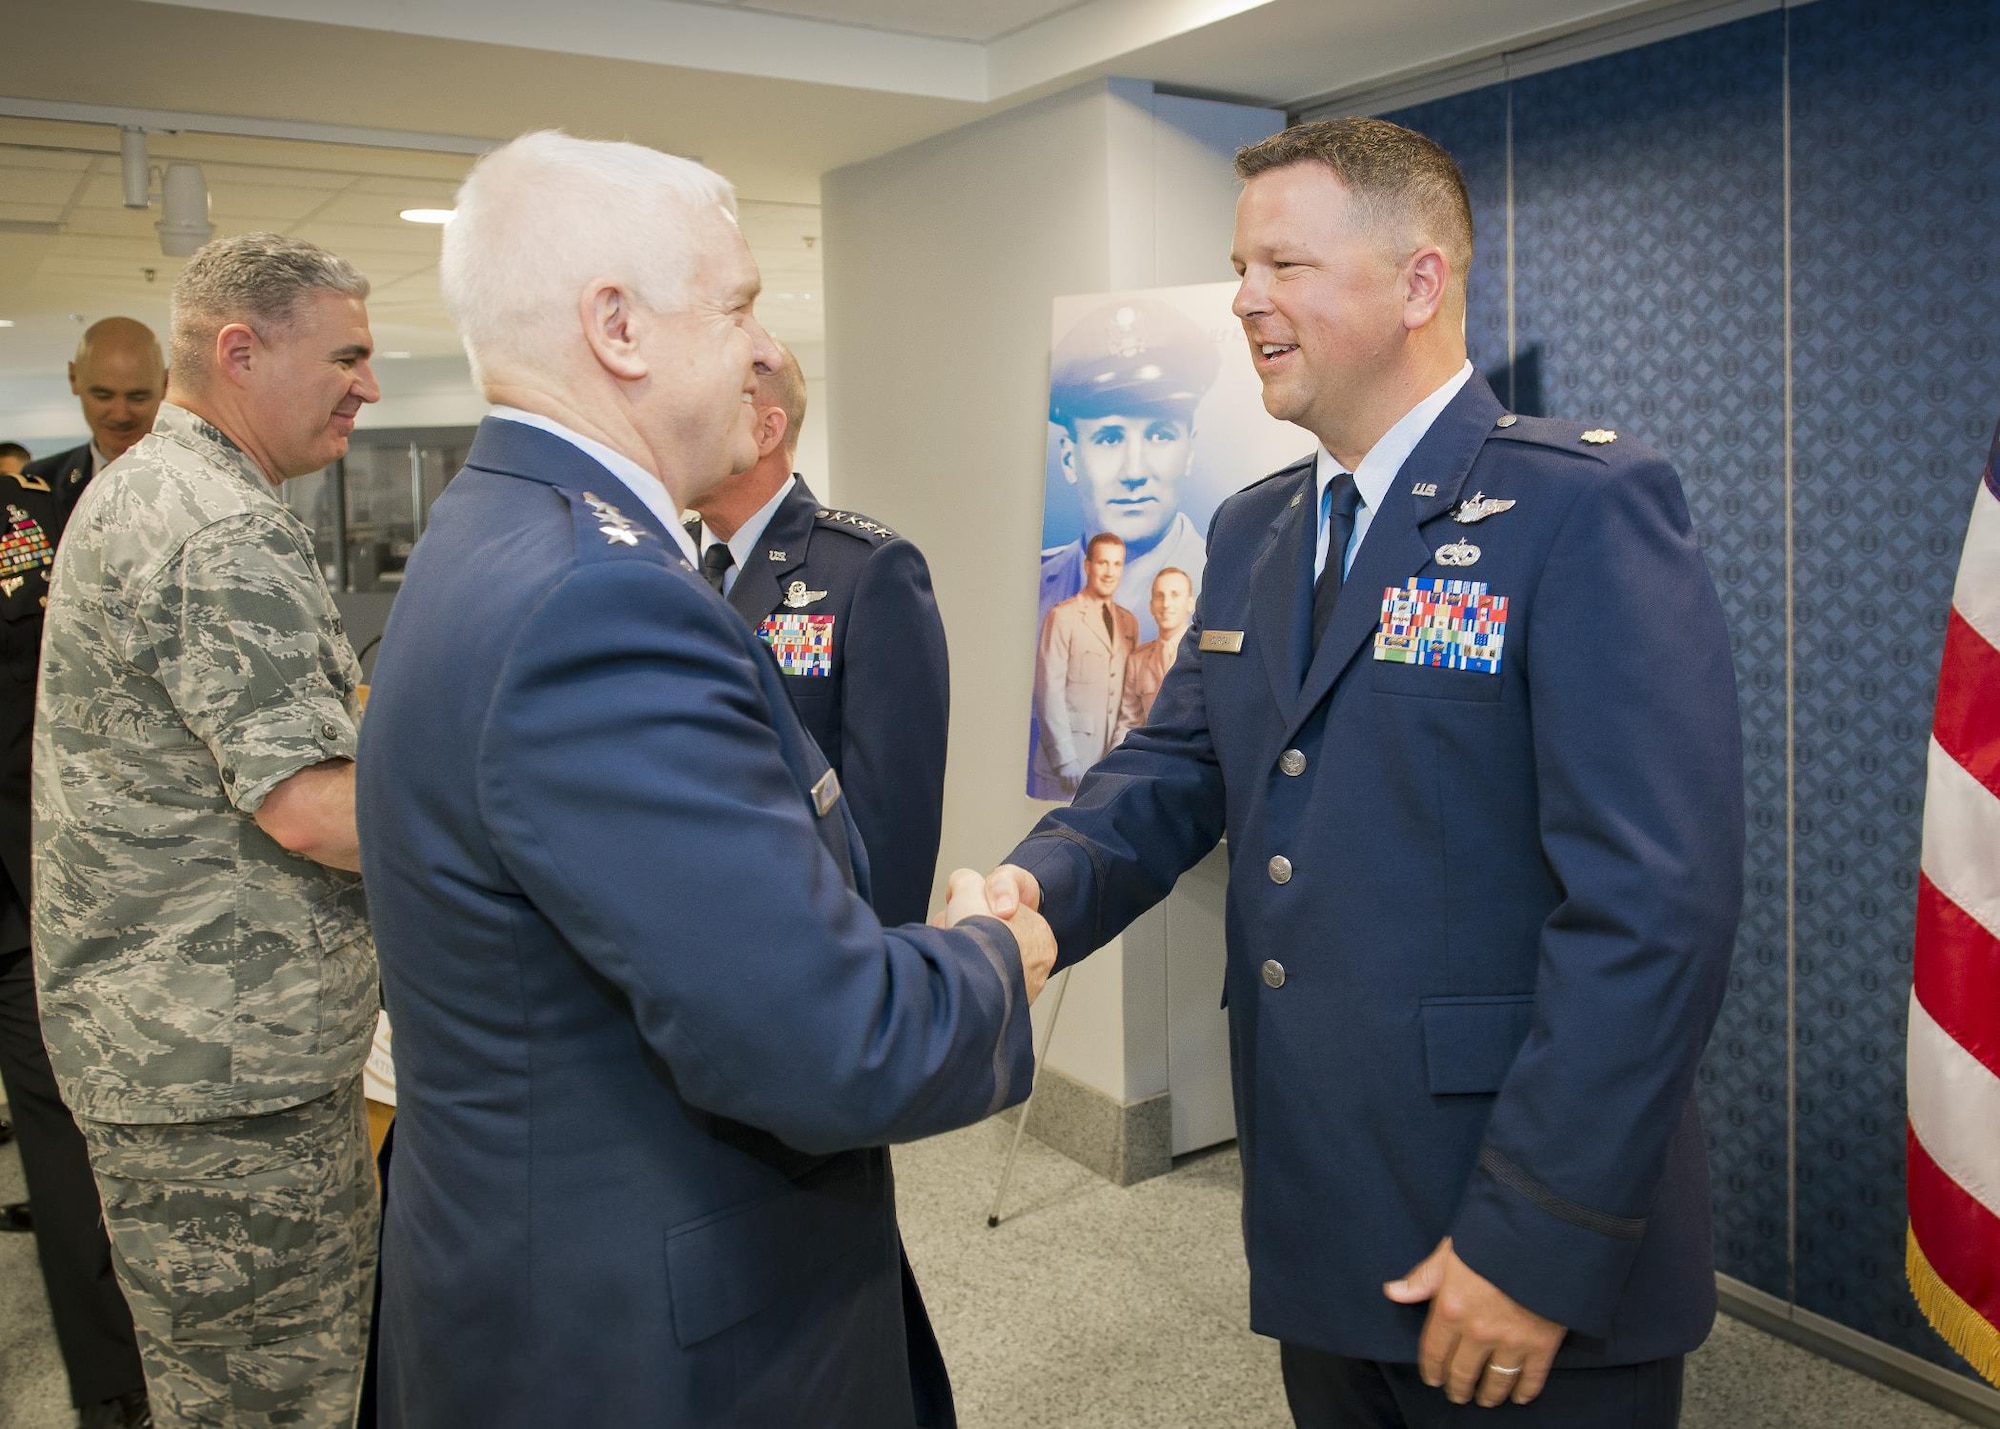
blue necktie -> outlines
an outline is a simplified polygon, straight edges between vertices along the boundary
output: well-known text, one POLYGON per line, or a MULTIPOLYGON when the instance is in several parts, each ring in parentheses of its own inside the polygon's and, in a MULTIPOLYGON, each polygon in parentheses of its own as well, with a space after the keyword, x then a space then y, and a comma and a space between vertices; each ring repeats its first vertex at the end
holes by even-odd
POLYGON ((1342 471, 1329 483, 1321 504, 1320 522, 1330 528, 1325 564, 1315 584, 1313 606, 1312 645, 1316 649, 1331 621, 1345 575, 1344 568, 1346 551, 1354 530, 1356 513, 1362 502, 1353 475, 1342 471))

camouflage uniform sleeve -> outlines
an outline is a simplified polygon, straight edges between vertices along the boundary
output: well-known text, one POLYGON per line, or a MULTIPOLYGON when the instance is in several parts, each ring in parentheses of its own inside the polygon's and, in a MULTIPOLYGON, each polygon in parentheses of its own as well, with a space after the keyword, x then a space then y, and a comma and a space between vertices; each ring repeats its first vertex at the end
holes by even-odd
POLYGON ((227 797, 236 809, 253 814, 273 787, 304 767, 356 755, 357 735, 340 672, 353 668, 324 583, 290 531, 270 517, 246 513, 203 527, 157 570, 135 600, 128 657, 160 683, 189 730, 211 750, 227 797))

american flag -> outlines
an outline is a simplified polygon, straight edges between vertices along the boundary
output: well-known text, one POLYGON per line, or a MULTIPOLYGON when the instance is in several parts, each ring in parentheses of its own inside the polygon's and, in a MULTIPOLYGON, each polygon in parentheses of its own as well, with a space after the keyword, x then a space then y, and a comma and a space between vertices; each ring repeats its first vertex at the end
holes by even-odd
POLYGON ((1915 1297, 1932 1325, 1983 1377, 2000 1385, 2000 431, 1996 431, 1966 538, 1948 622, 1929 756, 1908 1037, 1908 1276, 1915 1297))

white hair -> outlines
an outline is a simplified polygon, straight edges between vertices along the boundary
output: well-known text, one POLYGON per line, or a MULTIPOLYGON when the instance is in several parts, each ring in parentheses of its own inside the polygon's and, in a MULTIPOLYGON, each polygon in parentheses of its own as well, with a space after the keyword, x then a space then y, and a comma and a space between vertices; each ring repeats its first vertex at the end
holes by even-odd
POLYGON ((589 141, 551 130, 527 133, 485 156, 474 166, 458 192, 454 217, 445 229, 440 265, 441 291, 479 383, 494 369, 517 365, 540 370, 575 336, 579 295, 586 284, 599 278, 618 282, 653 311, 676 311, 684 305, 697 254, 697 225, 703 213, 735 216, 734 189, 720 175, 693 161, 630 143, 589 141))

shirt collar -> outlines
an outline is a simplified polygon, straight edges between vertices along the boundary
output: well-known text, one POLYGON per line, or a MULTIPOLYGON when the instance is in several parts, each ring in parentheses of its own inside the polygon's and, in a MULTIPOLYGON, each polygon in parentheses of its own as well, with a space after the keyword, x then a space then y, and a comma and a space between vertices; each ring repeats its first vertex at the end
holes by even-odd
POLYGON ((756 548, 775 513, 792 491, 797 479, 795 474, 783 482, 767 503, 749 518, 726 543, 736 568, 742 571, 751 554, 756 548))
MULTIPOLYGON (((1371 512, 1378 508, 1408 457, 1453 398, 1458 394, 1474 372, 1469 359, 1454 375, 1411 409, 1374 444, 1353 473, 1364 507, 1371 512)), ((1345 470, 1322 443, 1316 453, 1316 492, 1321 499, 1334 476, 1345 470)))
POLYGON ((163 401, 156 416, 153 434, 178 443, 218 466, 237 471, 250 486, 280 506, 284 505, 278 489, 258 465, 223 431, 193 411, 170 401, 163 401))
POLYGON ((88 450, 91 463, 91 474, 93 478, 105 468, 112 460, 103 454, 94 440, 89 443, 88 450))
POLYGON ((496 404, 489 411, 489 416, 542 430, 567 442, 597 462, 624 484, 636 498, 650 510, 687 559, 698 566, 699 556, 681 523, 681 518, 663 484, 634 461, 604 444, 581 434, 546 416, 503 404, 496 404))

